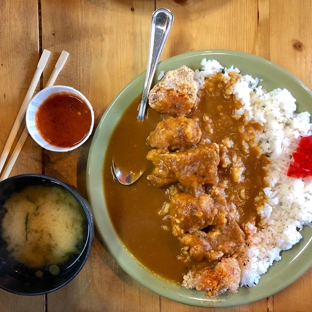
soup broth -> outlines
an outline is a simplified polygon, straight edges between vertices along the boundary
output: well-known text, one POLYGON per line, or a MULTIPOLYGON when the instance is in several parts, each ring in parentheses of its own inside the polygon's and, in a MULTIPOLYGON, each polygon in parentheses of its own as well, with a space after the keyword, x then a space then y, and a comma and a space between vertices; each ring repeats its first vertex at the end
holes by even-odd
POLYGON ((12 195, 3 205, 5 212, 2 218, 1 227, 1 239, 8 255, 7 264, 10 263, 15 267, 19 265, 26 272, 34 271, 36 275, 42 275, 42 269, 47 270, 53 275, 58 275, 61 269, 65 269, 70 266, 79 253, 83 250, 87 236, 87 224, 83 209, 80 204, 71 193, 57 186, 38 186, 28 186, 12 195))

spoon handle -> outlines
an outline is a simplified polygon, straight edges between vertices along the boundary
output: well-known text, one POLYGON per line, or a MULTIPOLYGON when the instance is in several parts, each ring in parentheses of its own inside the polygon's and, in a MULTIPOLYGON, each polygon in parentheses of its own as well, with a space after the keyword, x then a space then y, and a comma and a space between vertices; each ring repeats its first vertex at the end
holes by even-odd
POLYGON ((150 36, 149 48, 148 61, 143 91, 142 98, 139 108, 137 119, 140 120, 144 120, 148 96, 158 63, 161 54, 166 41, 170 32, 173 22, 174 18, 172 14, 169 10, 164 8, 160 8, 153 13, 151 21, 150 36))

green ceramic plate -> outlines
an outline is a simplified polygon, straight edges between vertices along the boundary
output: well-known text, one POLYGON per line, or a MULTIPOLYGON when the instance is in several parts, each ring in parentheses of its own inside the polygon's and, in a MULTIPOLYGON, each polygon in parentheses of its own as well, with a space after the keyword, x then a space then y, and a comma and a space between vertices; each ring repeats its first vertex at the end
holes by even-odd
MULTIPOLYGON (((267 297, 279 291, 292 283, 308 270, 312 263, 312 228, 306 227, 303 231, 303 238, 300 243, 290 250, 283 253, 282 260, 275 263, 263 277, 258 285, 252 288, 241 288, 237 294, 222 295, 217 298, 207 298, 204 293, 186 289, 166 282, 152 274, 136 261, 123 245, 119 239, 111 223, 106 207, 103 182, 102 178, 103 164, 108 143, 115 126, 125 110, 142 91, 145 73, 142 73, 123 89, 111 104, 103 116, 95 133, 89 154, 87 169, 87 184, 89 199, 93 208, 97 231, 111 254, 124 271, 137 281, 157 294, 178 302, 190 305, 208 307, 227 307, 247 304, 267 297)), ((269 91, 278 87, 288 89, 297 100, 298 112, 307 110, 311 112, 312 93, 307 87, 291 74, 280 67, 264 59, 248 54, 238 52, 219 50, 191 52, 173 57, 160 63, 155 78, 162 71, 173 69, 186 65, 194 69, 200 68, 200 63, 203 58, 218 60, 223 65, 229 67, 233 65, 241 70, 242 74, 247 74, 263 79, 262 86, 269 91)))

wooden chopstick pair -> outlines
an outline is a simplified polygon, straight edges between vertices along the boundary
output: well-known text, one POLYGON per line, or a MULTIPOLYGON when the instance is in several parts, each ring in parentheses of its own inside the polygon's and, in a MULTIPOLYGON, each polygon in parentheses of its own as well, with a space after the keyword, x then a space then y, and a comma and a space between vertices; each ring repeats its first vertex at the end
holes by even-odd
MULTIPOLYGON (((32 98, 42 73, 45 67, 50 56, 51 52, 47 50, 44 50, 41 56, 39 61, 34 75, 25 97, 15 121, 5 145, 0 158, 0 173, 1 173, 18 132, 18 131, 21 126, 29 103, 32 98)), ((7 178, 9 175, 24 144, 28 136, 28 131, 26 125, 8 161, 6 166, 1 175, 0 180, 1 181, 7 178)), ((48 81, 45 88, 53 85, 58 75, 64 66, 67 60, 69 53, 63 50, 48 81)))

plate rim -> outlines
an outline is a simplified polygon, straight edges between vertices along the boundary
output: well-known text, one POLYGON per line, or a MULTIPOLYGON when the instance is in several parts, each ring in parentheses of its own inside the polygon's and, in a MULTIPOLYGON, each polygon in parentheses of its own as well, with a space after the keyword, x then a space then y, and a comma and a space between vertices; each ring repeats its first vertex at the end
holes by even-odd
MULTIPOLYGON (((187 290, 183 287, 166 282, 162 279, 151 273, 135 259, 122 243, 113 227, 111 228, 116 236, 114 241, 118 246, 111 246, 104 234, 100 226, 99 219, 100 218, 98 209, 92 206, 97 201, 93 198, 99 195, 96 190, 98 190, 99 186, 95 188, 91 185, 93 179, 92 175, 94 171, 93 158, 93 153, 99 138, 101 130, 107 117, 122 95, 130 89, 133 85, 144 79, 145 75, 144 71, 127 84, 111 102, 101 118, 93 137, 88 155, 86 185, 89 200, 93 209, 95 226, 100 237, 111 255, 122 269, 135 280, 145 287, 159 295, 171 300, 188 305, 203 307, 230 307, 247 304, 263 299, 280 291, 290 285, 307 271, 312 265, 312 260, 306 261, 297 270, 296 274, 292 274, 283 285, 275 285, 273 293, 270 289, 260 295, 254 295, 252 289, 257 288, 240 288, 240 292, 244 292, 247 296, 247 300, 243 302, 240 300, 232 300, 235 295, 229 294, 220 296, 216 298, 209 298, 202 296, 203 292, 198 292, 195 290, 187 290), (125 263, 125 260, 120 258, 120 253, 125 256, 120 249, 121 247, 128 255, 127 261, 131 259, 136 263, 136 272, 129 272, 125 263), (154 286, 155 278, 165 284, 159 291, 159 287, 154 286), (174 289, 179 289, 183 295, 172 293, 174 289), (143 276, 144 272, 152 276, 143 276), (189 293, 191 291, 193 295, 189 293)), ((261 63, 282 74, 296 84, 306 96, 312 99, 312 93, 308 87, 296 77, 284 68, 268 60, 258 56, 244 52, 228 50, 198 50, 177 55, 160 62, 157 70, 158 74, 164 66, 170 63, 184 61, 191 58, 198 57, 214 59, 219 56, 227 58, 245 58, 257 63, 261 63)), ((302 246, 300 254, 288 263, 290 268, 296 265, 298 258, 302 259, 309 246, 312 251, 312 229, 307 226, 303 229, 304 239, 291 249, 298 249, 298 245, 302 246), (306 243, 305 239, 306 235, 309 239, 306 243)), ((104 159, 101 159, 100 171, 103 172, 104 159)), ((287 265, 284 255, 280 262, 287 265)), ((105 188, 101 185, 103 194, 105 188)), ((261 281, 269 272, 261 278, 259 285, 261 281)), ((157 76, 157 72, 154 81, 155 82, 157 76)), ((197 67, 200 68, 200 62, 197 67)))

